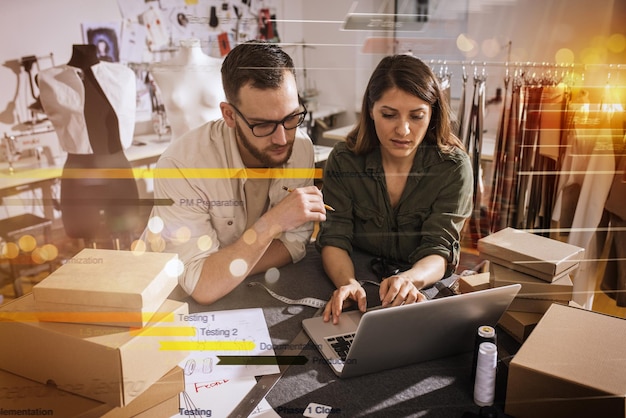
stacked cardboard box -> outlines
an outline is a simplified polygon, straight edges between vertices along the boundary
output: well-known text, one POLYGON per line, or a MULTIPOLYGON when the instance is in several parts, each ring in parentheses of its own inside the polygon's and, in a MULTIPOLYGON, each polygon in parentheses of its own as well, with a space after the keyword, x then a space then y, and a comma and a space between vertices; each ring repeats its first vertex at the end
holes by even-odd
POLYGON ((570 275, 577 269, 585 249, 556 240, 512 228, 506 228, 478 240, 479 256, 489 261, 490 286, 495 287, 518 283, 522 286, 519 293, 501 319, 499 325, 520 342, 524 341, 549 307, 555 303, 566 305, 572 300, 573 283, 570 275))
POLYGON ((623 350, 626 345, 626 320, 578 308, 553 304, 538 323, 533 332, 515 355, 509 366, 505 406, 506 413, 517 418, 564 417, 615 417, 624 418, 626 414, 626 357, 623 350))
POLYGON ((6 415, 18 415, 22 417, 40 417, 44 415, 51 415, 59 417, 104 418, 148 417, 153 418, 169 418, 179 413, 179 397, 184 388, 184 378, 183 371, 180 367, 176 367, 171 370, 158 381, 125 407, 118 407, 60 390, 50 384, 46 385, 5 371, 0 370, 0 404, 3 411, 6 415))
POLYGON ((141 327, 145 326, 177 284, 177 255, 168 253, 136 253, 132 251, 120 251, 100 249, 84 249, 32 289, 37 309, 43 312, 40 319, 58 322, 79 322, 91 323, 96 322, 103 325, 141 327))
MULTIPOLYGON (((177 396, 184 384, 181 372, 174 379, 166 377, 187 355, 187 351, 163 348, 189 340, 190 331, 181 319, 188 313, 188 304, 166 299, 177 283, 175 260, 177 255, 151 253, 139 254, 123 251, 86 249, 76 255, 73 260, 58 269, 36 286, 33 292, 0 307, 0 370, 45 385, 52 384, 61 393, 79 395, 75 399, 85 398, 105 404, 104 409, 117 410, 133 407, 137 411, 150 409, 163 402, 165 407, 173 405, 172 389, 177 396), (155 385, 172 388, 165 391, 159 390, 155 385), (172 383, 163 386, 163 378, 172 383)), ((58 404, 48 403, 52 409, 62 410, 58 404)), ((33 402, 31 406, 41 408, 42 402, 33 402)))

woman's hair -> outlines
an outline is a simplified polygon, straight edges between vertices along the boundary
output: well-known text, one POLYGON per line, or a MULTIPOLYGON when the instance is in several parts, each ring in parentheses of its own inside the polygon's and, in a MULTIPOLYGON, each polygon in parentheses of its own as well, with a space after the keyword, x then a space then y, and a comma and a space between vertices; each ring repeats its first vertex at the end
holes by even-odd
POLYGON ((227 101, 237 105, 239 98, 239 90, 248 83, 253 87, 259 89, 278 89, 283 82, 285 71, 290 71, 296 77, 293 59, 276 44, 264 41, 255 40, 246 42, 238 45, 227 54, 222 64, 221 71, 223 87, 227 101))
POLYGON ((348 148, 357 154, 367 154, 379 146, 379 141, 376 134, 374 122, 370 113, 375 103, 390 89, 395 87, 430 104, 432 110, 430 122, 424 141, 431 144, 436 144, 442 152, 449 152, 455 147, 465 149, 462 143, 452 132, 451 125, 450 106, 443 94, 437 79, 429 67, 417 58, 410 55, 398 54, 383 58, 372 73, 363 98, 361 112, 357 126, 348 134, 347 141, 348 148))

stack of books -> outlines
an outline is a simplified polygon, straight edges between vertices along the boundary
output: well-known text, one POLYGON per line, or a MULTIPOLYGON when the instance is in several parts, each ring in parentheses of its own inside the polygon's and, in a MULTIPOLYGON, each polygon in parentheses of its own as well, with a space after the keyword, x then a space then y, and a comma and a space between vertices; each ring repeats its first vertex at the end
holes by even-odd
POLYGON ((177 255, 165 253, 135 253, 127 251, 84 249, 33 288, 33 292, 4 305, 0 309, 0 386, 19 389, 20 395, 3 400, 3 409, 22 416, 54 415, 59 416, 171 416, 178 413, 180 394, 184 389, 184 373, 177 365, 188 356, 188 351, 163 348, 189 339, 182 318, 189 313, 187 304, 166 298, 176 286, 179 269, 177 255))
POLYGON ((499 325, 520 342, 524 341, 549 307, 554 303, 568 305, 572 299, 573 285, 571 275, 578 267, 584 253, 584 249, 567 243, 509 227, 484 237, 478 241, 479 257, 489 261, 490 287, 496 287, 517 283, 521 284, 521 290, 501 319, 499 325))

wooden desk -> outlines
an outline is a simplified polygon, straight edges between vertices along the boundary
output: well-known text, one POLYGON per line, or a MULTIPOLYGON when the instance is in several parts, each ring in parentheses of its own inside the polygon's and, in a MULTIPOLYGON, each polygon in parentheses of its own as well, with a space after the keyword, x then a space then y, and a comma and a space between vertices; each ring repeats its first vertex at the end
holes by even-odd
POLYGON ((322 119, 334 116, 339 114, 345 112, 345 109, 337 106, 320 104, 316 104, 307 108, 309 115, 312 119, 322 119))
POLYGON ((346 126, 328 130, 323 133, 323 138, 340 141, 344 141, 349 133, 354 127, 354 125, 346 126))
MULTIPOLYGON (((40 188, 42 195, 39 203, 43 203, 43 216, 49 219, 53 219, 54 215, 52 203, 53 197, 52 187, 61 177, 66 157, 65 152, 55 158, 55 164, 51 165, 42 160, 37 160, 34 156, 22 159, 13 164, 14 172, 10 174, 8 162, 0 163, 0 199, 40 188)), ((145 145, 133 145, 124 152, 133 167, 146 166, 155 163, 170 143, 169 139, 161 139, 155 134, 150 135, 139 135, 135 137, 134 141, 145 145)), ((7 199, 2 203, 6 205, 33 207, 29 199, 17 199, 7 199)))
MULTIPOLYGON (((31 185, 55 179, 60 178, 65 160, 66 153, 55 158, 55 165, 50 165, 43 161, 39 161, 34 157, 30 157, 20 160, 13 164, 14 168, 14 172, 10 174, 8 162, 0 163, 0 197, 22 192, 31 185)), ((152 164, 156 162, 160 156, 170 143, 170 141, 159 140, 158 135, 141 135, 135 137, 135 141, 146 145, 133 145, 126 150, 125 153, 130 163, 135 167, 152 164)))
MULTIPOLYGON (((43 192, 39 203, 43 203, 43 216, 49 219, 53 219, 54 215, 51 203, 54 196, 51 188, 61 177, 66 154, 64 154, 55 158, 55 165, 50 165, 43 161, 39 161, 34 157, 25 158, 14 163, 14 171, 11 175, 7 161, 0 164, 0 198, 17 195, 24 192, 39 189, 43 192)), ((139 135, 134 138, 134 144, 124 151, 131 165, 135 168, 154 164, 169 145, 171 140, 159 138, 155 133, 151 135, 139 135)), ((315 163, 320 163, 326 160, 332 148, 324 146, 315 145, 315 163)), ((8 199, 2 204, 32 207, 32 204, 20 203, 30 201, 28 199, 8 199)))
MULTIPOLYGON (((321 357, 315 345, 308 343, 299 354, 307 358, 306 363, 292 365, 266 396, 266 400, 280 416, 290 417, 301 416, 303 410, 312 403, 325 405, 334 408, 329 417, 373 416, 378 417, 413 416, 417 412, 430 417, 460 417, 467 411, 478 413, 479 407, 473 403, 471 378, 472 352, 347 379, 338 379, 321 357), (302 389, 294 391, 294 387, 302 389)), ((195 313, 235 309, 262 308, 273 345, 289 349, 291 340, 302 330, 301 320, 315 315, 316 308, 299 305, 289 305, 271 295, 259 286, 250 286, 249 282, 260 282, 282 297, 297 299, 308 297, 328 300, 335 288, 324 272, 319 252, 310 243, 306 255, 300 262, 280 267, 280 280, 269 283, 263 273, 248 277, 229 294, 208 306, 199 304, 182 293, 172 297, 189 303, 189 313, 195 313)), ((379 282, 370 267, 371 256, 355 248, 352 257, 354 261, 356 278, 379 282)), ((368 307, 379 305, 378 287, 366 282, 364 286, 368 300, 368 307)), ((506 347, 507 335, 503 332, 498 335, 498 347, 506 347)), ((433 296, 437 291, 435 287, 423 290, 429 296, 433 296)), ((503 390, 498 390, 497 404, 502 405, 503 390)), ((208 398, 205 405, 208 410, 215 401, 208 398)), ((507 375, 497 381, 503 386, 507 375)), ((499 371, 504 372, 506 368, 500 366, 499 371)), ((514 353, 513 349, 507 349, 508 353, 514 353)), ((275 354, 282 354, 279 348, 275 354)), ((219 324, 221 328, 229 324, 219 324)))

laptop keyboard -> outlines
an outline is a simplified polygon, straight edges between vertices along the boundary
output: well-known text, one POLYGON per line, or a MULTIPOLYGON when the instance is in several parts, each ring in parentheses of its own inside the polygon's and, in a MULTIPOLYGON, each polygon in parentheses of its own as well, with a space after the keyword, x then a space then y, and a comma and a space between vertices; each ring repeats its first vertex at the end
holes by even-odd
POLYGON ((341 359, 343 361, 345 361, 352 342, 355 336, 355 333, 349 333, 349 334, 327 337, 325 339, 334 350, 341 359))

